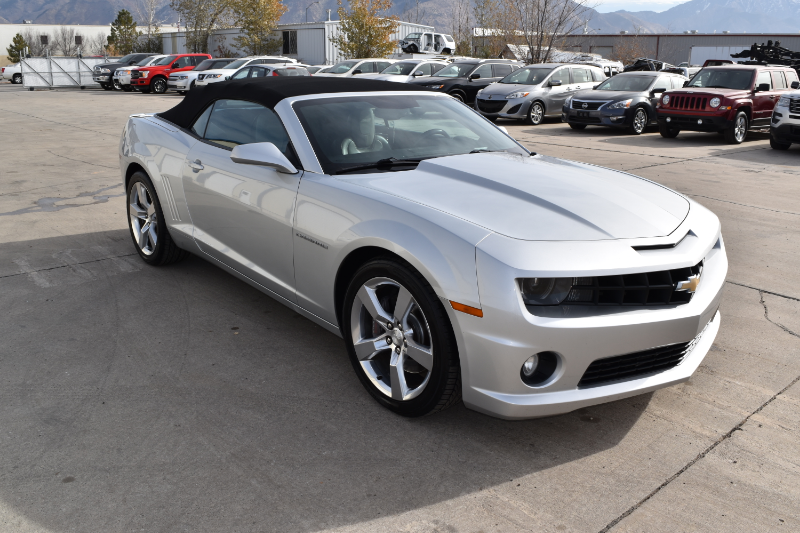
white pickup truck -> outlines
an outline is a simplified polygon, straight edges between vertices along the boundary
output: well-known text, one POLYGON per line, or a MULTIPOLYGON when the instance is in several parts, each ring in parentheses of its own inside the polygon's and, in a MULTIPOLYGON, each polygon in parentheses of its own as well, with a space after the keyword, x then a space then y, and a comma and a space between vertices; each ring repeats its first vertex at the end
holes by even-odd
POLYGON ((8 65, 2 68, 2 79, 7 80, 11 80, 12 83, 17 84, 21 84, 22 80, 21 67, 19 63, 8 65))

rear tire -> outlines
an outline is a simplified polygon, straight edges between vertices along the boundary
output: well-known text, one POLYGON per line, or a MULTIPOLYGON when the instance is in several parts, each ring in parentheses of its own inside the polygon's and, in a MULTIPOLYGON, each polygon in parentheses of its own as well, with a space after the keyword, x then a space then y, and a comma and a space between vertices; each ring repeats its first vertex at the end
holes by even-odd
POLYGON ((659 124, 659 132, 663 138, 673 138, 677 137, 680 132, 680 129, 671 127, 664 124, 659 124))
POLYGON ((732 125, 724 131, 724 135, 725 141, 729 144, 740 144, 745 140, 749 126, 749 122, 746 113, 739 111, 735 117, 732 125))
POLYGON ((131 177, 127 187, 128 223, 132 240, 139 255, 145 262, 153 266, 161 266, 182 260, 189 254, 177 246, 171 238, 156 191, 149 177, 143 171, 137 171, 131 177))
POLYGON ((415 44, 411 44, 408 48, 408 53, 409 53, 413 54, 418 52, 418 49, 416 45, 415 44))
POLYGON ((783 143, 778 141, 773 138, 775 137, 770 136, 770 145, 772 149, 779 150, 787 150, 791 147, 791 143, 783 143))
POLYGON ((460 368, 456 341, 445 309, 428 282, 409 265, 393 258, 378 258, 364 265, 355 273, 347 289, 342 310, 342 330, 351 362, 362 384, 378 403, 401 416, 420 417, 440 411, 456 403, 461 397, 460 368), (403 310, 395 310, 402 293, 405 304, 403 310))
POLYGON ((574 130, 583 130, 586 128, 586 124, 570 123, 568 123, 571 129, 572 128, 574 130))
POLYGON ((20 74, 14 74, 12 78, 12 83, 15 84, 22 84, 22 75, 20 74))

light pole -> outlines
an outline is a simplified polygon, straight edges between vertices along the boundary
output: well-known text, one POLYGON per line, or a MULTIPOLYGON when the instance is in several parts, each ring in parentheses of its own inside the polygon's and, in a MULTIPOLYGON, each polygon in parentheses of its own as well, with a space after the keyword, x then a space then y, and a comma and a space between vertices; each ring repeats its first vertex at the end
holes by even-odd
POLYGON ((308 7, 306 9, 306 23, 308 23, 308 9, 315 4, 319 4, 320 3, 319 0, 318 0, 308 5, 308 7))

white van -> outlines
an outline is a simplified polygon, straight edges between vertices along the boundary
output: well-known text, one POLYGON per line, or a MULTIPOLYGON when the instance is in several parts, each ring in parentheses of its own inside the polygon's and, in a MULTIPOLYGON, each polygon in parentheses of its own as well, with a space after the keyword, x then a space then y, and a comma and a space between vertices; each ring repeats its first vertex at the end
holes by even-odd
POLYGON ((397 42, 404 52, 413 54, 420 53, 442 55, 453 55, 455 52, 456 44, 452 36, 445 34, 424 32, 426 33, 410 33, 404 38, 397 42))

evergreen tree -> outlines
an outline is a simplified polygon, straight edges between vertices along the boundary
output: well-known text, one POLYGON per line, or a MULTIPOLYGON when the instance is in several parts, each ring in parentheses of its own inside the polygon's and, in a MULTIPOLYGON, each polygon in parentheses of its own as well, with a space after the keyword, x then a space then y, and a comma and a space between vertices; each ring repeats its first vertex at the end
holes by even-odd
POLYGON ((119 54, 125 55, 130 53, 138 48, 138 39, 141 33, 137 31, 137 25, 129 11, 123 9, 119 11, 116 18, 111 25, 111 34, 108 38, 108 44, 113 46, 114 50, 119 54))
POLYGON ((18 63, 26 47, 28 46, 25 40, 21 34, 18 33, 13 37, 11 45, 7 47, 7 54, 10 60, 14 63, 18 63))

